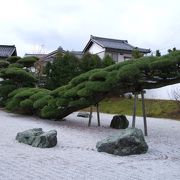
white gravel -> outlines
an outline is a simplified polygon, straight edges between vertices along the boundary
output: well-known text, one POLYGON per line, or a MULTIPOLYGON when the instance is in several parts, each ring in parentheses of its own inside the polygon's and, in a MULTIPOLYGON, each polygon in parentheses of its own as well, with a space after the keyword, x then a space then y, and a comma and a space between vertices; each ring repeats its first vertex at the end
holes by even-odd
MULTIPOLYGON (((147 118, 148 122, 148 132, 149 134, 146 140, 149 146, 148 153, 141 155, 136 155, 123 157, 111 155, 106 153, 101 153, 97 152, 95 147, 97 142, 111 134, 120 131, 109 128, 110 121, 113 115, 101 114, 101 127, 97 127, 96 114, 93 114, 92 124, 91 128, 87 126, 88 122, 87 118, 77 118, 77 112, 70 115, 62 122, 43 120, 36 117, 24 116, 5 112, 0 109, 0 180, 63 180, 61 179, 74 180, 133 180, 180 180, 180 121, 163 119, 147 118), (57 147, 46 149, 35 148, 24 144, 18 143, 15 139, 16 133, 32 128, 39 128, 40 126, 44 131, 56 129, 58 133, 58 142, 57 147)), ((142 118, 137 118, 137 127, 143 129, 143 122, 142 118)), ((131 117, 128 118, 131 123, 131 117)))

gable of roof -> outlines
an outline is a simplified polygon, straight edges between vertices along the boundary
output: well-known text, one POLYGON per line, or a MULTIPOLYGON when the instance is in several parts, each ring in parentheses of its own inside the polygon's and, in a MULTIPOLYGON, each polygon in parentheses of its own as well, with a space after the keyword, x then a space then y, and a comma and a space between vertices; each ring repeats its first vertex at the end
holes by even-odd
POLYGON ((44 61, 50 61, 54 59, 54 58, 57 54, 58 53, 65 53, 65 49, 64 51, 62 47, 58 48, 58 49, 53 51, 49 53, 44 56, 43 57, 44 61))
POLYGON ((17 53, 15 45, 0 45, 0 57, 2 58, 6 58, 12 56, 17 56, 17 53))
POLYGON ((90 39, 83 51, 84 52, 85 52, 91 47, 93 43, 95 43, 104 48, 108 49, 123 50, 127 51, 131 51, 135 48, 137 48, 140 52, 145 53, 149 53, 151 52, 150 49, 139 48, 134 46, 130 45, 127 40, 112 39, 108 38, 99 37, 93 36, 91 35, 90 39))
POLYGON ((57 50, 50 52, 50 53, 43 56, 43 60, 46 61, 50 61, 54 60, 54 59, 58 53, 66 54, 64 53, 68 52, 72 54, 78 58, 81 58, 83 54, 82 53, 81 51, 67 51, 65 50, 61 47, 60 46, 57 50))

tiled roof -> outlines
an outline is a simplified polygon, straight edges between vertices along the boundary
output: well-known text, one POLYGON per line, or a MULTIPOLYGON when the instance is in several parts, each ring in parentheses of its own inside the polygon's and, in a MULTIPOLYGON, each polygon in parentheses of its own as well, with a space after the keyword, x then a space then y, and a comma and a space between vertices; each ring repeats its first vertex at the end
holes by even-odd
MULTIPOLYGON (((47 54, 44 56, 43 57, 44 61, 50 61, 54 60, 54 58, 57 54, 58 52, 62 53, 66 53, 67 51, 66 51, 61 47, 60 46, 57 50, 53 51, 48 54, 47 54)), ((71 53, 77 57, 80 58, 82 57, 82 52, 80 51, 68 51, 71 53)))
POLYGON ((140 52, 145 53, 149 53, 150 51, 150 49, 139 48, 134 46, 130 45, 127 40, 123 40, 113 39, 100 37, 92 36, 92 34, 90 40, 84 49, 83 52, 87 52, 85 51, 91 46, 92 42, 96 43, 102 47, 104 48, 111 49, 122 50, 131 51, 135 48, 138 48, 140 52))
POLYGON ((0 56, 1 58, 5 58, 9 57, 13 55, 16 56, 17 54, 15 45, 0 45, 0 56))

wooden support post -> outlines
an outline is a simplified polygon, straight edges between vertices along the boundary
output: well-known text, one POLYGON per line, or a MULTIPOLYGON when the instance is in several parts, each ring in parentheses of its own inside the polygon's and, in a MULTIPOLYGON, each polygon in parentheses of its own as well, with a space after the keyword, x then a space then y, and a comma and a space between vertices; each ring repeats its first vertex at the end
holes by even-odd
POLYGON ((144 97, 145 91, 141 91, 142 105, 143 118, 144 124, 144 133, 146 137, 148 135, 147 130, 147 124, 146 117, 145 104, 144 97))
POLYGON ((90 110, 89 121, 88 126, 91 126, 92 112, 92 107, 91 105, 90 110))
POLYGON ((99 108, 99 104, 98 103, 96 104, 97 116, 98 126, 100 126, 100 121, 99 108))
POLYGON ((135 124, 136 114, 136 107, 138 95, 139 94, 135 92, 134 95, 134 103, 133 110, 133 114, 132 127, 135 128, 135 124))

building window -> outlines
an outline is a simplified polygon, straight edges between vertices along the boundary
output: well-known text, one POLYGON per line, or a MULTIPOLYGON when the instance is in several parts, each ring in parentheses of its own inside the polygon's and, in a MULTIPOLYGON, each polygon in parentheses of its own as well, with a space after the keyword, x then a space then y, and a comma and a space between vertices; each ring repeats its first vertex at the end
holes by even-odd
POLYGON ((132 58, 124 56, 124 61, 129 60, 132 58))

